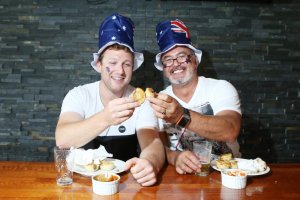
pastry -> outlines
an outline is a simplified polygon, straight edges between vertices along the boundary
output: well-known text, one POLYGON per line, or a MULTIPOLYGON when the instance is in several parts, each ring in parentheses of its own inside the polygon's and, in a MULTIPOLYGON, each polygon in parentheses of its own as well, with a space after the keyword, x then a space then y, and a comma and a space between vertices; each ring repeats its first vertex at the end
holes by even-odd
POLYGON ((112 170, 116 167, 114 163, 111 161, 107 161, 103 160, 102 162, 101 160, 100 169, 103 170, 108 171, 112 170))
POLYGON ((218 169, 227 169, 231 167, 229 166, 231 166, 229 161, 226 161, 218 159, 217 161, 216 159, 216 165, 218 169))
POLYGON ((230 168, 235 169, 239 168, 238 167, 238 161, 234 160, 230 160, 229 163, 230 161, 230 168))
POLYGON ((156 97, 156 95, 155 91, 151 88, 146 88, 145 93, 146 97, 156 97))
POLYGON ((133 92, 134 93, 131 93, 130 97, 131 97, 141 105, 145 100, 145 96, 146 97, 144 90, 143 92, 143 89, 139 88, 136 88, 133 92))
POLYGON ((91 172, 99 170, 99 168, 100 166, 96 164, 92 163, 91 163, 87 165, 85 165, 85 169, 88 171, 92 171, 91 172))
POLYGON ((228 161, 232 159, 232 154, 231 153, 227 153, 225 154, 221 154, 218 159, 221 160, 225 160, 223 161, 227 160, 228 160, 228 161))
POLYGON ((216 165, 218 169, 237 169, 238 167, 238 162, 232 158, 232 154, 230 153, 225 153, 227 154, 223 154, 219 156, 219 157, 216 161, 216 165))

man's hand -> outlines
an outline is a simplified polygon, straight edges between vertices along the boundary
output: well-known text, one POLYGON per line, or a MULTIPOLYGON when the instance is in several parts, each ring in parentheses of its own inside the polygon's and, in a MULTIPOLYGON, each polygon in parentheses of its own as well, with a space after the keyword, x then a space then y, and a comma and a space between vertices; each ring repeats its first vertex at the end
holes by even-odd
POLYGON ((132 116, 135 108, 139 106, 139 103, 134 101, 132 98, 126 97, 124 98, 118 98, 113 100, 109 102, 108 103, 105 107, 103 111, 107 117, 108 123, 111 125, 115 125, 119 124, 123 122, 132 116))
POLYGON ((155 111, 156 116, 159 118, 163 119, 168 122, 171 123, 176 123, 181 117, 183 113, 183 109, 181 105, 177 102, 177 100, 167 94, 159 93, 155 98, 151 97, 147 98, 150 102, 152 107, 155 111))
POLYGON ((184 151, 179 153, 175 161, 175 165, 177 173, 182 174, 199 172, 201 168, 201 164, 196 156, 190 151, 184 151))
POLYGON ((156 172, 154 167, 148 160, 144 159, 137 158, 133 158, 128 160, 127 160, 125 164, 125 170, 129 170, 130 168, 130 171, 137 182, 143 186, 150 186, 156 183, 157 179, 156 176, 157 172, 156 172))

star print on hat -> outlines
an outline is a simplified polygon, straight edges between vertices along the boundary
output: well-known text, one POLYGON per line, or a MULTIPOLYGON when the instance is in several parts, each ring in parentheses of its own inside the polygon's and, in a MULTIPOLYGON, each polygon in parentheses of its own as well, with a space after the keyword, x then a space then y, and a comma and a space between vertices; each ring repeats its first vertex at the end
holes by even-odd
POLYGON ((134 49, 134 24, 130 18, 120 15, 117 13, 113 13, 113 14, 105 18, 99 28, 99 34, 98 45, 99 49, 98 52, 93 54, 94 59, 91 63, 92 67, 98 72, 100 73, 97 68, 96 65, 98 59, 103 50, 107 48, 107 47, 117 43, 118 44, 128 47, 134 54, 134 65, 133 70, 135 70, 139 68, 143 62, 144 58, 142 53, 138 52, 134 49))
POLYGON ((154 63, 155 67, 159 70, 161 71, 163 70, 163 66, 161 60, 161 55, 166 52, 170 50, 176 46, 185 46, 193 50, 200 64, 201 60, 202 54, 202 51, 197 49, 191 45, 191 41, 190 34, 189 30, 182 21, 176 19, 174 20, 169 20, 159 23, 156 27, 156 32, 157 42, 159 46, 161 52, 156 55, 156 63, 154 63))

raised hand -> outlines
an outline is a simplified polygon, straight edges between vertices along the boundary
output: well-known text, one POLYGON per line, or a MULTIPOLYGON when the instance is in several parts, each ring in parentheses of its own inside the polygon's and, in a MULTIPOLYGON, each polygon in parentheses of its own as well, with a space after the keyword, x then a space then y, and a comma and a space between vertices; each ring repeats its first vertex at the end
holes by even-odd
POLYGON ((181 105, 177 102, 177 100, 167 94, 159 93, 155 98, 153 97, 149 97, 148 99, 150 102, 152 107, 155 111, 156 116, 159 118, 163 119, 168 122, 171 123, 176 123, 181 117, 183 113, 183 109, 181 105))
POLYGON ((108 121, 110 125, 116 125, 121 123, 131 117, 133 113, 135 108, 139 106, 139 103, 128 97, 123 97, 125 98, 118 98, 111 101, 110 101, 104 109, 103 112, 105 112, 108 121))

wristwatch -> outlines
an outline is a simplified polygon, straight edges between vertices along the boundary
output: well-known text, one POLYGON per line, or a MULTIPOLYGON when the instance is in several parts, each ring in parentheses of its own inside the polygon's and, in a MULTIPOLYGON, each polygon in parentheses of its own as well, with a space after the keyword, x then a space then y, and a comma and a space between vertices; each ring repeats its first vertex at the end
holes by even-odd
POLYGON ((185 128, 188 126, 191 120, 191 118, 189 110, 185 108, 183 108, 184 110, 183 114, 179 120, 176 124, 176 126, 179 126, 185 128))

